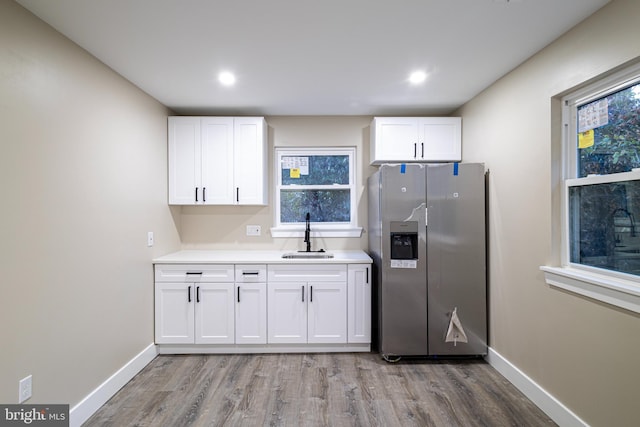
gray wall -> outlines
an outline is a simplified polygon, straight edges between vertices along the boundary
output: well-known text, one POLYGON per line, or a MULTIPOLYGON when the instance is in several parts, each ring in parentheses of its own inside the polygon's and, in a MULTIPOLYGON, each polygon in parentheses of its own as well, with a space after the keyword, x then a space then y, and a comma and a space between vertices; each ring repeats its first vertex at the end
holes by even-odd
POLYGON ((560 163, 556 153, 560 152, 560 95, 579 85, 640 55, 640 3, 636 0, 615 0, 486 90, 457 112, 463 117, 463 157, 465 161, 484 161, 490 170, 490 254, 490 345, 588 423, 594 426, 637 426, 637 389, 640 379, 637 363, 640 358, 640 320, 638 315, 549 287, 539 269, 541 265, 559 265, 559 213, 560 163))
POLYGON ((28 402, 76 404, 153 341, 153 290, 152 257, 180 248, 176 224, 166 201, 166 121, 168 110, 12 1, 0 0, 0 175, 0 193, 3 199, 0 217, 0 402, 17 403, 19 379, 33 374, 33 398, 28 402), (146 246, 147 231, 155 231, 156 244, 152 249, 146 246))

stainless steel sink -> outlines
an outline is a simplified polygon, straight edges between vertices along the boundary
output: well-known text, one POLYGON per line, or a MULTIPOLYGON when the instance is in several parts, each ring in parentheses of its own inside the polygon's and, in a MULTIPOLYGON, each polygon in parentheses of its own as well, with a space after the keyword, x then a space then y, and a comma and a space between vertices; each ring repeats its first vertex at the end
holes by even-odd
POLYGON ((324 252, 293 252, 289 253, 282 254, 282 258, 289 259, 329 259, 334 257, 334 255, 330 253, 324 252))

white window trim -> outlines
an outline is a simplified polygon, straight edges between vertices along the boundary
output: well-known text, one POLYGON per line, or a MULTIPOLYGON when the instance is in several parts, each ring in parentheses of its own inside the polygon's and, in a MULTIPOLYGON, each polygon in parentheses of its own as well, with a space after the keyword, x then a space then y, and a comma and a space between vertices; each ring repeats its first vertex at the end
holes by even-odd
POLYGON ((279 186, 281 169, 279 162, 280 156, 298 156, 302 153, 307 153, 311 155, 321 152, 327 155, 350 155, 350 183, 349 187, 352 193, 351 198, 351 220, 349 224, 335 223, 329 223, 321 224, 312 222, 311 237, 327 238, 340 237, 352 237, 359 238, 362 234, 362 227, 357 227, 357 210, 356 165, 357 160, 355 147, 276 147, 274 155, 274 182, 275 186, 274 219, 275 223, 270 231, 273 238, 295 238, 304 237, 305 232, 305 228, 304 224, 285 225, 279 224, 280 211, 279 186))
POLYGON ((640 314, 640 278, 632 275, 571 263, 569 251, 568 187, 575 184, 600 183, 640 178, 640 172, 636 171, 606 176, 596 176, 576 179, 577 157, 570 144, 575 144, 576 126, 575 111, 574 107, 602 97, 623 87, 640 82, 640 62, 630 67, 613 74, 568 95, 562 99, 563 108, 562 157, 562 178, 563 182, 561 196, 561 267, 540 266, 545 276, 545 282, 549 285, 640 314))

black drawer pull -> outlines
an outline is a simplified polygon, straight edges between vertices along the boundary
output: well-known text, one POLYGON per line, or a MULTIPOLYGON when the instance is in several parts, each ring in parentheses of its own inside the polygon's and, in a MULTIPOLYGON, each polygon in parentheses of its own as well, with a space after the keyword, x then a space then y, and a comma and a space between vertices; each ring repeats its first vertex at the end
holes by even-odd
POLYGON ((254 272, 248 271, 247 272, 243 271, 242 274, 244 276, 258 276, 259 274, 259 272, 257 271, 254 272))
POLYGON ((186 275, 201 275, 204 273, 202 272, 186 272, 186 275))
POLYGON ((200 286, 196 287, 196 302, 199 303, 200 301, 200 287, 198 287, 200 286))

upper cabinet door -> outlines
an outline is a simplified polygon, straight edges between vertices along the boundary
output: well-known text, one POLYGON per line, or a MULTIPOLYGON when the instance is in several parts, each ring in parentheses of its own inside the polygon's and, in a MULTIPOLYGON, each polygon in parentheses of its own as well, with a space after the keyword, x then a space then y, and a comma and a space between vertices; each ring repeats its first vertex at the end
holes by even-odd
POLYGON ((201 122, 199 117, 169 117, 168 128, 169 204, 196 204, 196 197, 201 201, 201 122))
POLYGON ((370 164, 377 164, 399 162, 442 162, 461 161, 461 119, 457 117, 375 117, 372 122, 370 140, 370 164))
POLYGON ((407 118, 399 117, 383 117, 381 118, 374 118, 371 128, 370 160, 377 163, 399 161, 417 160, 417 156, 420 154, 418 148, 418 126, 417 119, 412 117, 407 118))
POLYGON ((233 178, 236 204, 249 205, 266 205, 268 194, 267 188, 266 123, 262 117, 235 117, 234 122, 234 157, 233 161, 234 169, 233 178))
POLYGON ((204 204, 234 204, 233 177, 234 141, 234 117, 203 117, 201 122, 202 138, 202 180, 203 194, 202 198, 204 204))
POLYGON ((443 162, 448 161, 457 162, 461 161, 461 117, 428 117, 419 119, 419 135, 420 143, 424 145, 424 161, 443 162))

